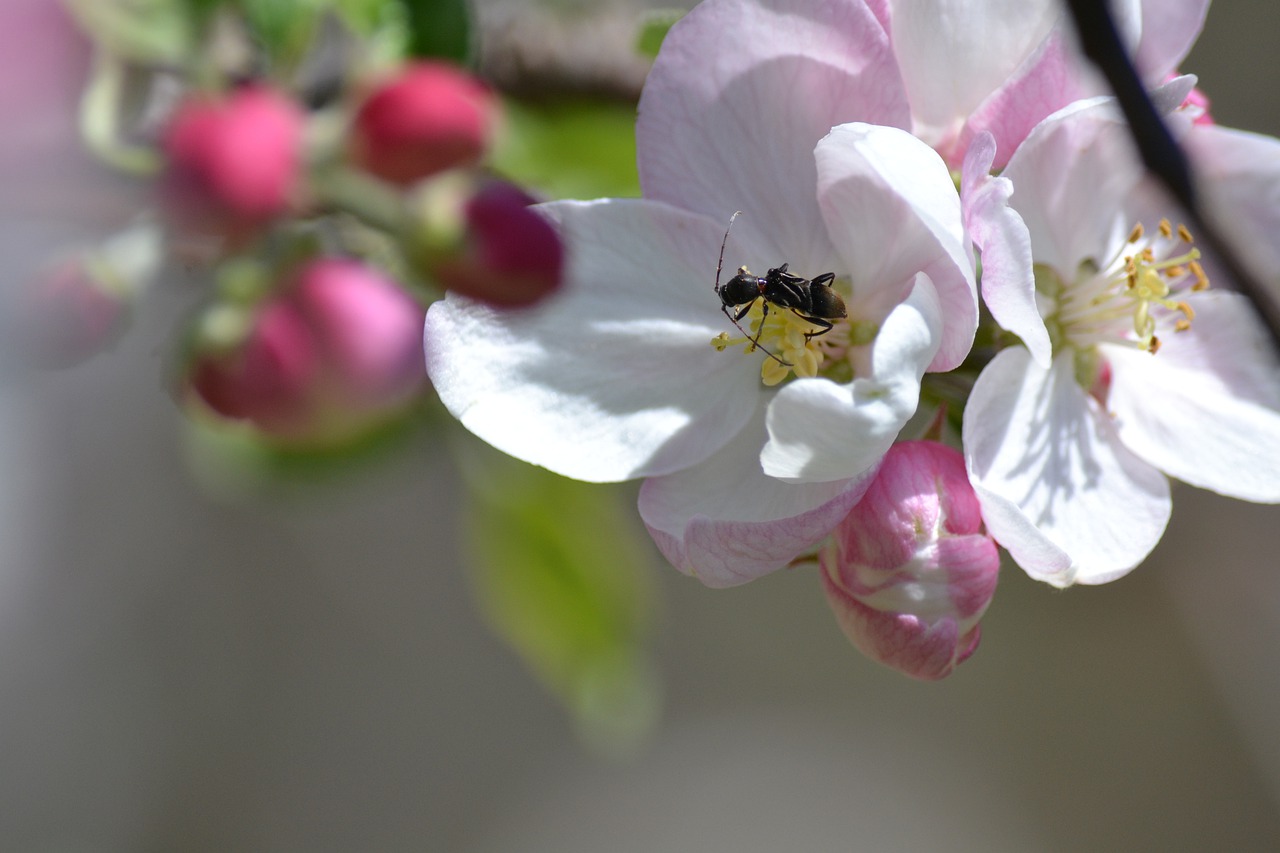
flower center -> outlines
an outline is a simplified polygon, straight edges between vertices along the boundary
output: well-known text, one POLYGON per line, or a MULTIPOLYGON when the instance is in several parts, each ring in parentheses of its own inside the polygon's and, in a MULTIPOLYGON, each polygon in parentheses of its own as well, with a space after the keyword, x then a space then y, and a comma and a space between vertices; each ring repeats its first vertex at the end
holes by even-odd
POLYGON ((1204 290, 1210 285, 1189 231, 1184 225, 1172 226, 1168 219, 1161 219, 1155 234, 1148 236, 1139 222, 1117 254, 1100 269, 1092 260, 1082 263, 1073 283, 1065 284, 1046 268, 1037 267, 1037 287, 1057 298, 1056 310, 1046 319, 1059 341, 1085 351, 1103 342, 1142 348, 1154 354, 1160 346, 1157 328, 1171 323, 1175 333, 1189 329, 1195 313, 1189 304, 1177 297, 1184 292, 1204 290))
MULTIPOLYGON (((763 357, 761 365, 761 380, 767 386, 776 386, 793 375, 800 377, 826 376, 843 382, 852 377, 853 370, 848 357, 851 349, 873 341, 876 329, 855 319, 837 318, 830 320, 830 329, 806 319, 795 310, 768 303, 762 297, 753 302, 739 324, 745 333, 732 336, 724 331, 711 340, 711 345, 721 352, 732 347, 742 346, 744 353, 760 352, 763 357)), ((846 278, 833 282, 834 289, 847 296, 851 289, 846 278)))

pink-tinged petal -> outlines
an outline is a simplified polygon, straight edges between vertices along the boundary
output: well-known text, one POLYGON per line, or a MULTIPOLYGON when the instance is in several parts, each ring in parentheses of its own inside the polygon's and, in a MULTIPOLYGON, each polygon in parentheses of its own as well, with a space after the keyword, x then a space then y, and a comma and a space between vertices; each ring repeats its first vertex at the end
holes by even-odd
POLYGON ((1203 28, 1210 0, 1141 0, 1142 14, 1142 34, 1134 55, 1134 64, 1148 83, 1158 82, 1175 70, 1188 53, 1203 28))
POLYGON ((1143 560, 1161 536, 1172 508, 1167 478, 1126 449, 1110 419, 1075 381, 1071 351, 1057 357, 1049 370, 1036 366, 1024 348, 1006 348, 986 366, 974 387, 964 413, 963 436, 970 478, 981 501, 988 530, 1031 576, 1058 586, 1104 583, 1122 576, 1143 560), (1062 565, 1063 555, 1070 556, 1070 565, 1062 565))
POLYGON ((963 169, 961 194, 965 227, 981 252, 982 273, 981 282, 983 299, 998 324, 1022 338, 1038 365, 1048 367, 1051 357, 1051 345, 1047 329, 1037 306, 1030 236, 1022 219, 1008 204, 1014 186, 1008 178, 991 176, 990 172, 996 152, 996 142, 988 132, 976 138, 967 155, 963 169))
POLYGON ((1013 75, 974 109, 958 138, 956 145, 942 154, 953 166, 962 158, 975 137, 985 131, 996 137, 997 149, 993 165, 996 170, 1003 169, 1011 155, 1041 120, 1074 101, 1093 93, 1080 78, 1080 58, 1064 29, 1060 26, 1055 28, 1037 49, 1013 75))
POLYGON ((942 322, 941 307, 930 281, 921 275, 909 299, 888 315, 871 347, 871 374, 842 386, 823 378, 798 379, 783 387, 770 403, 767 420, 769 439, 759 457, 765 474, 789 482, 820 482, 860 477, 873 469, 918 407, 920 380, 936 351, 942 322))
POLYGON ((1014 192, 1010 202, 1025 223, 1031 237, 1034 260, 1054 268, 1065 281, 1074 281, 1080 262, 1091 257, 1100 267, 1109 262, 1134 225, 1123 209, 1144 173, 1128 138, 1127 131, 1110 97, 1078 101, 1054 114, 1037 126, 1012 156, 1002 176, 1012 181, 1014 192))
POLYGON ((1109 405, 1123 442, 1146 461, 1178 479, 1232 497, 1266 503, 1280 502, 1280 366, 1266 334, 1245 298, 1228 292, 1207 292, 1195 297, 1196 317, 1187 331, 1165 335, 1157 355, 1111 346, 1104 351, 1113 368, 1109 405))
POLYGON ((726 587, 744 583, 786 566, 791 560, 810 551, 830 533, 862 495, 871 478, 814 484, 791 485, 766 476, 759 468, 759 448, 765 437, 763 417, 758 416, 727 445, 701 464, 673 474, 646 480, 639 494, 639 512, 656 544, 673 566, 712 587, 726 587))
POLYGON ((636 130, 639 172, 645 196, 727 221, 734 210, 743 210, 742 235, 777 259, 806 270, 826 263, 831 253, 810 189, 814 184, 813 148, 832 126, 852 120, 907 127, 909 118, 898 72, 883 27, 863 2, 817 0, 709 0, 697 6, 670 31, 641 96, 636 130))
POLYGON ((509 454, 576 479, 603 482, 669 473, 703 460, 738 432, 755 411, 759 395, 759 363, 713 349, 710 338, 729 327, 713 290, 715 261, 724 230, 719 223, 651 201, 556 202, 540 208, 558 222, 568 250, 567 278, 561 293, 533 308, 515 311, 494 309, 452 294, 429 309, 424 342, 428 370, 442 402, 470 431, 509 454))
MULTIPOLYGON (((1273 298, 1280 298, 1280 241, 1275 238, 1280 232, 1280 141, 1273 137, 1212 125, 1197 125, 1184 135, 1182 140, 1194 164, 1200 191, 1222 232, 1230 238, 1233 246, 1272 289, 1273 298)), ((1211 258, 1205 258, 1212 280, 1225 280, 1214 267, 1211 258)))
POLYGON ((999 0, 979 4, 962 0, 895 0, 892 4, 892 37, 895 54, 899 59, 915 122, 914 130, 925 142, 945 149, 959 131, 966 117, 992 92, 1001 87, 1049 33, 1060 13, 1058 4, 1049 0, 999 0))
POLYGON ((899 129, 855 123, 835 127, 816 147, 819 204, 831 238, 853 279, 853 303, 850 310, 862 319, 879 320, 906 297, 921 271, 930 278, 941 304, 944 321, 941 340, 930 370, 949 370, 961 364, 971 348, 978 321, 974 260, 962 220, 960 200, 949 172, 937 153, 909 134, 899 129))

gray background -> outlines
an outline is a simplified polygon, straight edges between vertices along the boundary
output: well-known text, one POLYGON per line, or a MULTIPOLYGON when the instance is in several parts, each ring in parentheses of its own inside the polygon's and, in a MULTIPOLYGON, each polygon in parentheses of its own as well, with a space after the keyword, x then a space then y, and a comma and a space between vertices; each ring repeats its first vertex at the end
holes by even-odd
MULTIPOLYGON (((1179 487, 1168 535, 1147 564, 1118 584, 1056 592, 1006 570, 977 655, 945 684, 917 685, 861 659, 839 632, 810 573, 780 573, 736 590, 712 591, 654 563, 665 614, 656 637, 667 707, 652 739, 627 759, 603 759, 584 750, 561 711, 478 621, 455 553, 458 480, 443 445, 424 443, 342 485, 284 499, 235 502, 210 497, 191 480, 180 417, 163 387, 175 318, 191 304, 194 286, 177 284, 147 300, 130 335, 111 353, 72 371, 5 386, 0 411, 0 849, 33 851, 234 850, 691 851, 851 850, 1175 850, 1280 849, 1280 577, 1276 570, 1280 512, 1179 487)), ((1221 2, 1211 13, 1205 37, 1185 69, 1200 74, 1221 123, 1280 133, 1279 89, 1271 53, 1280 25, 1273 4, 1221 2)), ((42 212, 5 204, 0 243, 11 275, 96 222, 92 184, 69 197, 43 196, 42 212)))

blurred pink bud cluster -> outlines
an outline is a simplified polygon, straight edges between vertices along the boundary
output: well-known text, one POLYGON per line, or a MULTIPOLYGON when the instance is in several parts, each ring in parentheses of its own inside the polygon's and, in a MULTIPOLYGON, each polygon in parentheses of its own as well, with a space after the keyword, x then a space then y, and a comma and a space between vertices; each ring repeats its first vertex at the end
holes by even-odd
POLYGON ((873 659, 913 677, 929 681, 945 677, 976 650, 980 636, 979 621, 994 595, 1000 560, 996 544, 983 530, 980 506, 967 476, 961 452, 932 441, 907 441, 892 445, 866 494, 841 523, 820 556, 824 586, 830 604, 844 632, 858 649, 873 659))
POLYGON ((248 421, 265 433, 296 446, 332 445, 358 435, 398 414, 417 397, 425 382, 420 351, 424 309, 392 280, 367 264, 349 259, 323 258, 309 261, 292 275, 285 286, 256 307, 241 339, 226 347, 224 342, 209 341, 195 354, 190 371, 190 388, 214 412, 223 417, 248 421))
MULTIPOLYGON (((144 229, 154 239, 149 267, 104 246, 81 247, 42 267, 8 302, 25 362, 45 367, 71 366, 103 350, 119 337, 144 286, 176 256, 184 268, 205 267, 214 286, 192 322, 178 378, 179 397, 216 422, 247 422, 260 438, 280 447, 336 447, 406 413, 428 387, 422 353, 425 303, 446 289, 507 309, 531 305, 558 289, 565 257, 559 236, 523 189, 489 176, 484 167, 498 129, 500 98, 464 68, 441 61, 416 60, 377 66, 316 54, 340 83, 323 93, 266 61, 155 61, 146 44, 137 56, 127 57, 127 41, 95 31, 96 12, 20 0, 0 17, 17 27, 5 41, 46 79, 58 81, 58 124, 14 154, 35 166, 56 133, 148 183, 155 213, 131 220, 123 233, 144 229), (58 50, 36 50, 29 42, 37 24, 43 41, 56 34, 58 50), (73 120, 81 97, 93 108, 73 120), (95 48, 103 61, 89 62, 95 48)), ((52 88, 14 77, 3 91, 36 104, 45 103, 52 88)), ((269 49, 244 29, 238 55, 252 58, 269 49)), ((110 20, 147 22, 123 6, 103 9, 110 20)))

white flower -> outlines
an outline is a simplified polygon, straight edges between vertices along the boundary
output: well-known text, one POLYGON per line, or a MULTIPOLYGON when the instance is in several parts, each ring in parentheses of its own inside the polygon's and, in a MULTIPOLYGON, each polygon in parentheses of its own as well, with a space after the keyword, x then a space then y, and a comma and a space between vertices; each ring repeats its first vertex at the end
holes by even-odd
MULTIPOLYGON (((964 417, 965 459, 990 532, 1031 575, 1057 585, 1106 582, 1127 573, 1145 557, 1163 532, 1171 508, 1167 475, 1235 498, 1280 503, 1280 372, 1262 330, 1243 297, 1208 287, 1192 234, 1176 224, 1176 210, 1161 211, 1130 146, 1126 129, 1107 99, 1074 103, 1040 124, 1014 154, 1002 176, 1011 183, 1013 216, 985 232, 984 257, 1019 258, 1024 240, 1035 265, 1018 280, 1011 262, 995 286, 1036 294, 1053 353, 1005 348, 986 366, 973 389, 964 417)), ((978 164, 965 185, 981 188, 978 164)))
POLYGON ((672 29, 645 88, 637 123, 638 158, 645 199, 550 203, 542 209, 558 224, 569 255, 564 293, 526 312, 502 313, 452 295, 430 308, 425 334, 428 369, 443 402, 473 433, 512 455, 580 480, 609 481, 644 478, 639 509, 657 544, 675 566, 715 587, 739 583, 784 565, 822 540, 857 501, 880 458, 916 407, 923 371, 956 367, 969 351, 977 319, 973 263, 952 179, 936 153, 898 127, 908 121, 900 81, 881 22, 863 2, 803 3, 792 13, 765 3, 708 0, 672 29), (721 286, 743 265, 759 275, 785 264, 808 280, 829 272, 848 312, 828 333, 776 303, 763 323, 763 298, 734 326, 714 288, 722 241, 725 245, 721 286), (725 242, 731 213, 742 211, 725 242))

